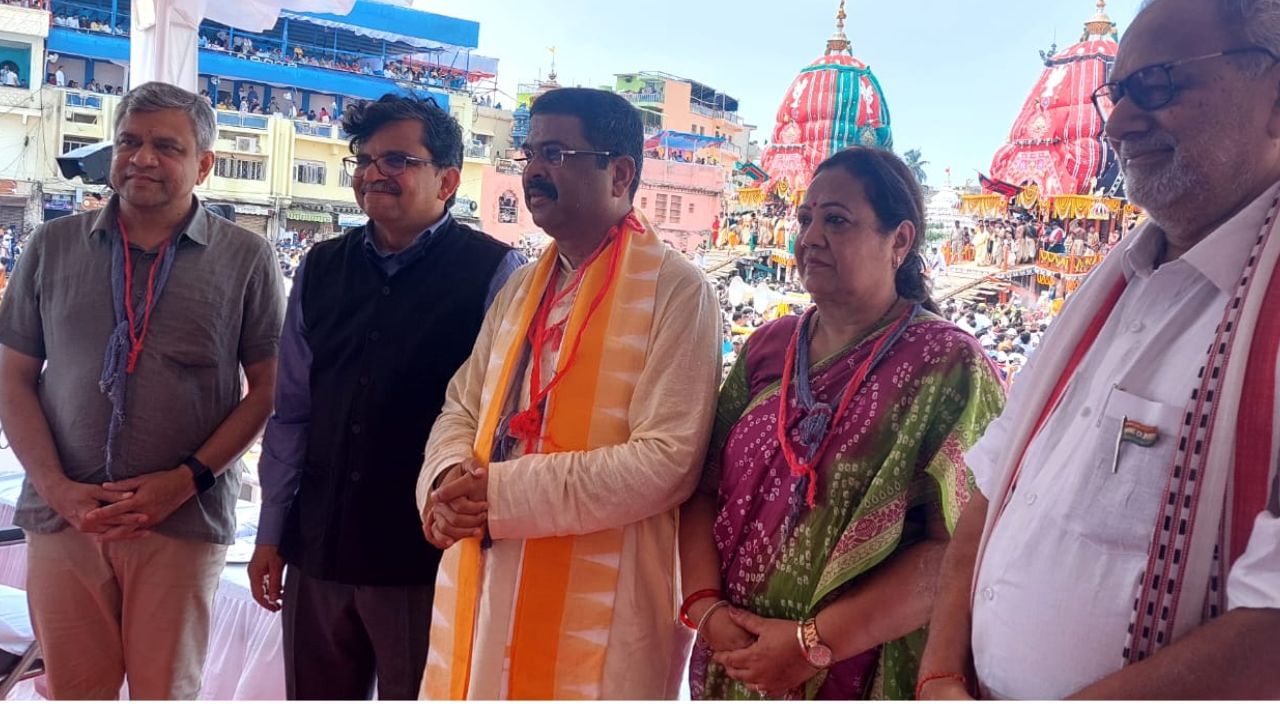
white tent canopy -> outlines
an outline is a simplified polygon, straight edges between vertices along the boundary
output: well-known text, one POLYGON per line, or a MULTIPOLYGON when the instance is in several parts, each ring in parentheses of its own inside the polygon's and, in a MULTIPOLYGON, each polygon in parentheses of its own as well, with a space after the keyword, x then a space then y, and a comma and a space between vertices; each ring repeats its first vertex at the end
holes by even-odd
MULTIPOLYGON (((203 19, 207 18, 225 25, 252 32, 262 32, 274 26, 280 13, 285 10, 339 14, 349 14, 356 0, 221 0, 217 2, 206 0, 132 0, 132 16, 129 85, 133 87, 149 81, 163 81, 196 92, 198 79, 198 28, 203 19)), ((391 0, 391 4, 405 5, 405 1, 391 0)))

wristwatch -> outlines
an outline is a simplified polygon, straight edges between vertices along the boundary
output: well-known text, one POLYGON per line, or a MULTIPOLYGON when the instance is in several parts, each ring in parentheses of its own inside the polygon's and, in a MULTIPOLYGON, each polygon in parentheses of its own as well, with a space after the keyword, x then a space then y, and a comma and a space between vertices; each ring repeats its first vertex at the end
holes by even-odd
POLYGON ((182 462, 182 465, 190 469, 194 477, 194 482, 197 490, 197 494, 201 494, 212 488, 216 482, 216 478, 211 470, 193 455, 182 462))
POLYGON ((803 656, 808 663, 819 670, 828 668, 833 663, 833 654, 831 648, 822 642, 816 626, 816 617, 799 622, 797 630, 797 638, 801 646, 803 656))

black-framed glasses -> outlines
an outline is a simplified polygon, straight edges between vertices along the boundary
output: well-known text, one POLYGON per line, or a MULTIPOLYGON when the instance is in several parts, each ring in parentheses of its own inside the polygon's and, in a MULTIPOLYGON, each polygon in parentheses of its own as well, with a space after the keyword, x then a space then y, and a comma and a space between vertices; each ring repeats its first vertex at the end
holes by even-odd
POLYGON ((350 156, 343 158, 344 167, 350 175, 362 175, 372 165, 376 164, 380 172, 387 177, 393 177, 401 175, 411 165, 440 165, 433 160, 413 156, 402 153, 388 153, 378 157, 363 155, 350 156))
POLYGON ((1127 96, 1138 107, 1145 111, 1154 111, 1171 104, 1182 89, 1174 82, 1172 70, 1178 67, 1215 58, 1254 53, 1264 53, 1274 62, 1280 62, 1280 57, 1270 50, 1259 45, 1228 50, 1140 68, 1121 80, 1104 84, 1093 93, 1092 100, 1096 110, 1104 120, 1108 118, 1114 106, 1127 96))
POLYGON ((555 143, 548 143, 536 149, 527 145, 521 149, 521 155, 514 158, 517 163, 526 164, 540 157, 551 167, 562 167, 567 157, 576 156, 615 157, 622 154, 615 151, 581 150, 569 149, 555 143))

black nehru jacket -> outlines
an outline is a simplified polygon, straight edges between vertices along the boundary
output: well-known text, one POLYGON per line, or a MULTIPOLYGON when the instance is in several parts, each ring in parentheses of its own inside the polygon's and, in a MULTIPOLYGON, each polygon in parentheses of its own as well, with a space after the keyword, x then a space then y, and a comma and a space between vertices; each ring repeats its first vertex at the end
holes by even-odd
POLYGON ((510 247, 450 219, 431 239, 423 255, 388 278, 369 256, 364 228, 356 228, 340 237, 317 244, 308 254, 301 290, 301 308, 312 358, 310 378, 311 410, 303 476, 287 522, 281 552, 285 559, 313 578, 356 585, 432 584, 441 554, 424 539, 414 493, 429 432, 442 407, 448 382, 471 352, 482 322, 491 279, 510 247))

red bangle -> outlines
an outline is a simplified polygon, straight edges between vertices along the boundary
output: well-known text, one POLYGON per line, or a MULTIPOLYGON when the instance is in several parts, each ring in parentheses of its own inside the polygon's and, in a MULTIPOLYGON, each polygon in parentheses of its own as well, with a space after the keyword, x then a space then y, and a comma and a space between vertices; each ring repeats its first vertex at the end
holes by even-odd
POLYGON ((968 681, 965 675, 958 673, 934 673, 923 676, 918 682, 915 689, 915 698, 919 699, 925 686, 931 682, 943 679, 953 679, 958 681, 968 689, 968 681))
POLYGON ((680 609, 679 618, 683 624, 691 629, 696 629, 696 624, 690 619, 688 614, 693 604, 703 599, 713 598, 716 599, 722 599, 723 595, 720 589, 704 589, 693 593, 685 599, 680 609))

